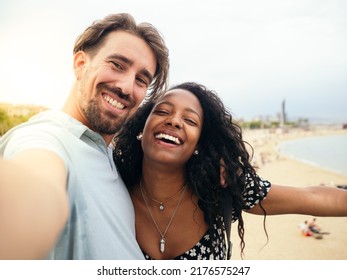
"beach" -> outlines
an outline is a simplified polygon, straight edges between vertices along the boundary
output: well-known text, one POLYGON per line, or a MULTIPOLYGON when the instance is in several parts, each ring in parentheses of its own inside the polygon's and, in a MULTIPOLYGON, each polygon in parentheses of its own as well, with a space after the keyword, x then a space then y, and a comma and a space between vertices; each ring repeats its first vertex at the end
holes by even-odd
MULTIPOLYGON (((268 239, 264 230, 264 217, 244 213, 245 233, 245 246, 243 260, 347 260, 347 217, 316 217, 318 225, 329 234, 323 235, 323 239, 301 236, 299 229, 299 224, 306 220, 310 221, 313 217, 308 215, 291 215, 267 216, 265 223, 268 239)), ((335 127, 317 127, 309 129, 247 130, 243 132, 243 138, 252 145, 255 152, 254 162, 259 168, 257 172, 261 177, 268 180, 273 184, 299 187, 319 185, 323 185, 334 188, 338 185, 347 185, 347 175, 340 174, 298 161, 284 156, 278 152, 277 145, 284 141, 306 137, 342 134, 347 134, 347 130, 343 130, 335 127)), ((233 245, 232 258, 236 260, 241 259, 240 252, 240 240, 238 236, 237 222, 232 225, 232 241, 233 245)))

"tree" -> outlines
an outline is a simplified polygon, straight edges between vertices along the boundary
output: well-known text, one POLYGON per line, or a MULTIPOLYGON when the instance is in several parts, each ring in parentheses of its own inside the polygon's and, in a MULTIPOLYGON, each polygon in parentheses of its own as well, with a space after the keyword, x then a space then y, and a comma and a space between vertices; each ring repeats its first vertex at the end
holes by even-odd
POLYGON ((10 119, 8 115, 4 110, 0 108, 0 136, 4 134, 9 128, 10 119))

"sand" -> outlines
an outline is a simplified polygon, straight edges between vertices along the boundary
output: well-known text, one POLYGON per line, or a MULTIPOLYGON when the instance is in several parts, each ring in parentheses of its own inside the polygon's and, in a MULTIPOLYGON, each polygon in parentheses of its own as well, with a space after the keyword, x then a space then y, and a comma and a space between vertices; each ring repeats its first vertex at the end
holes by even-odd
MULTIPOLYGON (((347 217, 317 217, 317 222, 324 231, 331 232, 320 240, 313 237, 305 237, 300 234, 299 224, 305 220, 310 220, 314 217, 307 215, 289 215, 267 216, 266 221, 266 229, 269 237, 267 241, 263 226, 263 217, 244 213, 245 227, 245 239, 246 245, 243 260, 347 260, 347 217)), ((324 135, 347 134, 347 130, 323 127, 308 130, 292 129, 285 132, 281 130, 274 131, 266 130, 244 131, 244 139, 254 146, 257 163, 259 167, 258 174, 274 184, 300 187, 304 186, 323 185, 335 188, 339 185, 347 185, 347 176, 332 172, 288 158, 276 152, 276 146, 280 142, 301 137, 324 135)), ((237 233, 237 222, 232 227, 233 254, 232 259, 241 259, 239 246, 240 240, 237 233)))

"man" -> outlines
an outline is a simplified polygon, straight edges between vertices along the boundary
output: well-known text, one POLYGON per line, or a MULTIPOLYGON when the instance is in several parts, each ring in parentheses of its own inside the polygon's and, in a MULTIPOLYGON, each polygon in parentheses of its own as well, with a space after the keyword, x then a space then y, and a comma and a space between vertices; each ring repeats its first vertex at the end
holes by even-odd
POLYGON ((127 190, 114 165, 110 145, 114 135, 129 116, 135 112, 149 90, 149 94, 155 94, 166 87, 169 67, 168 51, 162 38, 154 27, 146 23, 137 25, 129 14, 114 14, 94 23, 79 36, 75 44, 73 64, 76 79, 73 84, 70 94, 61 112, 49 111, 37 115, 28 122, 13 129, 0 140, 0 226, 0 259, 139 259, 144 258, 136 242, 134 224, 134 210, 127 190))

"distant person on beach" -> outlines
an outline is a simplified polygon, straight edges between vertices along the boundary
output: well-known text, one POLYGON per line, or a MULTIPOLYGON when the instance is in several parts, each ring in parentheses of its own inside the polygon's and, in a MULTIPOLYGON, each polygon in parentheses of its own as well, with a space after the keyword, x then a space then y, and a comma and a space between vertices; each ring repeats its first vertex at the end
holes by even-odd
POLYGON ((322 187, 307 187, 301 188, 273 185, 257 176, 256 172, 251 163, 251 157, 246 148, 247 143, 243 142, 241 129, 234 121, 215 92, 195 83, 184 83, 173 87, 157 100, 150 100, 141 107, 116 135, 115 140, 114 160, 125 183, 129 190, 135 209, 136 237, 146 259, 226 259, 230 257, 228 245, 230 222, 238 221, 237 227, 241 242, 241 253, 244 248, 244 221, 242 215, 243 211, 259 215, 294 214, 305 214, 317 216, 347 216, 347 192, 336 188, 322 187))
POLYGON ((308 224, 308 226, 309 230, 315 233, 320 233, 321 229, 317 224, 316 219, 317 218, 313 218, 308 224))
POLYGON ((316 221, 318 220, 315 218, 314 218, 308 223, 308 227, 310 231, 316 234, 322 235, 326 234, 330 234, 330 233, 326 231, 322 231, 322 228, 319 226, 318 225, 316 221))
MULTIPOLYGON (((13 129, 1 138, 0 143, 0 252, 0 259, 38 259, 42 258, 59 259, 142 259, 143 255, 136 241, 134 223, 134 211, 129 194, 114 165, 109 145, 114 135, 130 115, 134 113, 147 94, 154 95, 166 87, 169 63, 168 52, 162 37, 154 27, 147 23, 137 24, 129 14, 114 14, 95 22, 78 37, 74 49, 73 65, 75 78, 70 94, 62 111, 46 111, 36 116, 29 121, 13 129)), ((52 56, 52 67, 54 67, 54 53, 52 56)))
POLYGON ((327 232, 322 232, 315 227, 310 226, 310 224, 306 219, 304 222, 299 225, 300 231, 303 236, 308 237, 312 236, 316 239, 322 239, 324 234, 330 234, 327 232))
POLYGON ((306 219, 304 222, 299 225, 300 231, 303 236, 312 236, 314 233, 309 229, 308 222, 306 219))

